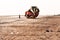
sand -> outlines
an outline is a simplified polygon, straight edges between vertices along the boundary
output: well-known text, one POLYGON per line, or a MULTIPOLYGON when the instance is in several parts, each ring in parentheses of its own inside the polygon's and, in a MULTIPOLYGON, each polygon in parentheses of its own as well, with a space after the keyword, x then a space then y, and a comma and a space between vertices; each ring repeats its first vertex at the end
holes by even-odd
POLYGON ((24 16, 21 16, 20 20, 18 17, 19 16, 15 16, 11 15, 13 16, 0 16, 0 40, 60 40, 60 16, 39 16, 35 19, 28 19, 24 16))

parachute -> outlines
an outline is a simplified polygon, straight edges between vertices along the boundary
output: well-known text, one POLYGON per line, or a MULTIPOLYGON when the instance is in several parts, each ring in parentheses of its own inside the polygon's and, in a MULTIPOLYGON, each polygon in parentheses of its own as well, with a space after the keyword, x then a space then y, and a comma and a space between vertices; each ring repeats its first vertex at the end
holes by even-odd
POLYGON ((36 6, 32 6, 29 10, 25 12, 25 16, 28 18, 36 18, 39 14, 39 10, 36 6))

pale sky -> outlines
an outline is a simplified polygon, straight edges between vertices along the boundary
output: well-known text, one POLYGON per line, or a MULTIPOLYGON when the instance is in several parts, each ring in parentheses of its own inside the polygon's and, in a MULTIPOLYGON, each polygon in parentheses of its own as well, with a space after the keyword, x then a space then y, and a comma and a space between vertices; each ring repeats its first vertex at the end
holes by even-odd
POLYGON ((40 15, 55 15, 60 14, 60 0, 0 0, 0 15, 20 15, 18 14, 23 15, 25 14, 25 10, 26 11, 32 6, 37 6, 40 10, 40 15))

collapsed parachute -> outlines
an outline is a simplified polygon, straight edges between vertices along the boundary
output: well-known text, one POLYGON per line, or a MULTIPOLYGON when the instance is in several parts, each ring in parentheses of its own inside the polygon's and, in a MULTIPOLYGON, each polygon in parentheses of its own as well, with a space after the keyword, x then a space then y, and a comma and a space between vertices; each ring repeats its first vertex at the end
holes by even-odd
POLYGON ((39 14, 39 10, 36 6, 32 6, 29 10, 25 12, 25 16, 28 18, 36 18, 39 14))

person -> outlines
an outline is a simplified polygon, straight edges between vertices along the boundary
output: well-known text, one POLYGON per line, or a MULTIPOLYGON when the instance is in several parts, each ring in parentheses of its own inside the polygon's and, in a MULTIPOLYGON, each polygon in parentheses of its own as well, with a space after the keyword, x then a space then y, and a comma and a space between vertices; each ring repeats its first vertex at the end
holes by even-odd
POLYGON ((19 15, 19 20, 20 18, 20 13, 19 15))

